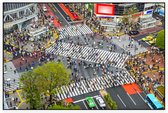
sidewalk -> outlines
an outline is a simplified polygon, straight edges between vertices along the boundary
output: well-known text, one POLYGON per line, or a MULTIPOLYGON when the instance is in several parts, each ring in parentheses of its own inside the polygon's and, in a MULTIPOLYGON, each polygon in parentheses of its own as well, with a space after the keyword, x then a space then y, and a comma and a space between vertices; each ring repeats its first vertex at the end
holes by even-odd
POLYGON ((134 37, 137 37, 141 35, 145 35, 157 32, 165 28, 162 27, 160 26, 157 27, 152 28, 141 30, 140 33, 138 35, 134 35, 134 37))
POLYGON ((53 16, 54 17, 53 22, 54 26, 56 27, 60 27, 61 26, 58 20, 57 19, 57 18, 53 13, 48 5, 46 5, 47 11, 45 14, 48 16, 53 16))

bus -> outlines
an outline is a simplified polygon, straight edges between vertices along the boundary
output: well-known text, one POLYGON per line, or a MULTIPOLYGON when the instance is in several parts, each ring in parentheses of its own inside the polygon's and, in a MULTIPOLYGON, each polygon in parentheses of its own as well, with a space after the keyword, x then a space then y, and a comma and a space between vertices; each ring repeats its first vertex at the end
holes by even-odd
POLYGON ((146 100, 148 104, 152 109, 156 110, 163 109, 163 106, 154 95, 155 94, 147 94, 146 96, 146 100))

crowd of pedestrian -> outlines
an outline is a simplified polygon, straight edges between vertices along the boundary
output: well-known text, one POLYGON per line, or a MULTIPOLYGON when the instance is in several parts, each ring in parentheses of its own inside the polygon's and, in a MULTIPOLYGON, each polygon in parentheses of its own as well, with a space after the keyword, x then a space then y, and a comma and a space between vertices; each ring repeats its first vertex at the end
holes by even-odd
POLYGON ((155 90, 157 86, 162 85, 164 85, 164 59, 163 52, 158 49, 155 48, 157 47, 151 47, 151 50, 148 51, 144 53, 139 56, 134 56, 130 58, 127 62, 127 64, 126 68, 130 70, 133 74, 137 83, 138 83, 143 87, 145 91, 150 92, 154 89, 155 90))
POLYGON ((40 51, 53 36, 53 34, 55 31, 53 27, 54 26, 50 26, 48 21, 43 14, 42 15, 40 11, 38 15, 38 20, 34 19, 33 19, 28 23, 30 23, 27 27, 22 29, 22 31, 20 31, 17 29, 15 29, 11 32, 5 32, 4 35, 4 50, 12 54, 13 55, 13 59, 21 57, 22 60, 24 56, 32 56, 33 52, 38 51, 40 51), (32 36, 31 32, 35 32, 42 28, 42 27, 46 27, 46 33, 41 34, 38 36, 32 36))

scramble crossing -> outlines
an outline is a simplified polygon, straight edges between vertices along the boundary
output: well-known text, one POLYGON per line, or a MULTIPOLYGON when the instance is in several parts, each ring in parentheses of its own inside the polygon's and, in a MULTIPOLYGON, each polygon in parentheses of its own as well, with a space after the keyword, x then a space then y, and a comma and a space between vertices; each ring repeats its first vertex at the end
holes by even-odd
POLYGON ((128 58, 129 56, 127 54, 123 54, 111 52, 105 50, 97 49, 85 46, 81 46, 68 43, 62 43, 58 45, 57 49, 55 49, 55 46, 57 46, 57 45, 54 45, 47 49, 46 48, 46 53, 52 53, 58 55, 58 54, 65 57, 69 56, 70 57, 76 59, 84 60, 89 62, 102 63, 107 64, 105 63, 110 63, 112 67, 113 66, 116 67, 123 68, 124 63, 128 58))
POLYGON ((60 28, 58 30, 60 33, 59 37, 61 38, 59 39, 65 38, 67 36, 71 36, 72 37, 84 35, 89 34, 93 34, 92 30, 85 24, 83 25, 79 24, 77 25, 71 26, 60 28))
POLYGON ((60 100, 67 98, 76 96, 92 92, 97 91, 101 89, 105 89, 107 88, 121 86, 119 85, 134 83, 135 81, 131 75, 125 70, 123 70, 115 74, 109 73, 107 75, 99 77, 93 78, 89 80, 85 79, 86 80, 81 80, 78 82, 70 83, 72 84, 62 86, 58 88, 56 88, 56 92, 57 92, 55 96, 57 98, 60 100))

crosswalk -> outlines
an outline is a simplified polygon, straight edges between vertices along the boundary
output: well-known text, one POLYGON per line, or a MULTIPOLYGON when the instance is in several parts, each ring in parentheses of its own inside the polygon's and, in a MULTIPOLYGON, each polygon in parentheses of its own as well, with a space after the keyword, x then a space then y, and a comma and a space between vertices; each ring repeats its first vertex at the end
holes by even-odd
POLYGON ((99 49, 95 49, 91 47, 75 45, 76 44, 65 43, 61 43, 60 45, 60 42, 57 46, 56 44, 47 49, 46 48, 46 53, 53 53, 58 55, 58 54, 62 56, 66 56, 64 57, 70 56, 71 58, 78 59, 90 62, 99 63, 105 64, 111 62, 111 66, 122 68, 123 68, 123 66, 125 62, 128 58, 129 56, 127 54, 123 54, 112 52, 111 52, 104 50, 99 49), (58 49, 55 49, 55 47, 56 45, 58 49))
POLYGON ((55 97, 59 100, 63 100, 63 99, 72 97, 88 93, 96 91, 99 91, 100 89, 104 89, 112 87, 121 86, 119 85, 134 83, 135 81, 133 77, 125 70, 121 71, 123 72, 119 72, 115 74, 112 74, 110 73, 104 76, 93 78, 89 80, 82 80, 78 82, 70 83, 72 84, 62 86, 58 88, 56 88, 56 92, 55 97))
POLYGON ((75 25, 66 27, 59 28, 58 30, 60 33, 59 38, 61 39, 66 37, 67 36, 72 36, 70 37, 78 36, 82 35, 91 34, 93 33, 91 29, 85 24, 81 25, 83 24, 77 24, 79 25, 75 25))
POLYGON ((3 65, 6 65, 8 69, 4 71, 4 81, 3 85, 4 87, 4 91, 8 92, 11 91, 18 90, 16 89, 20 87, 19 84, 19 80, 20 76, 19 73, 16 72, 14 75, 14 70, 16 69, 12 62, 8 62, 3 65))

